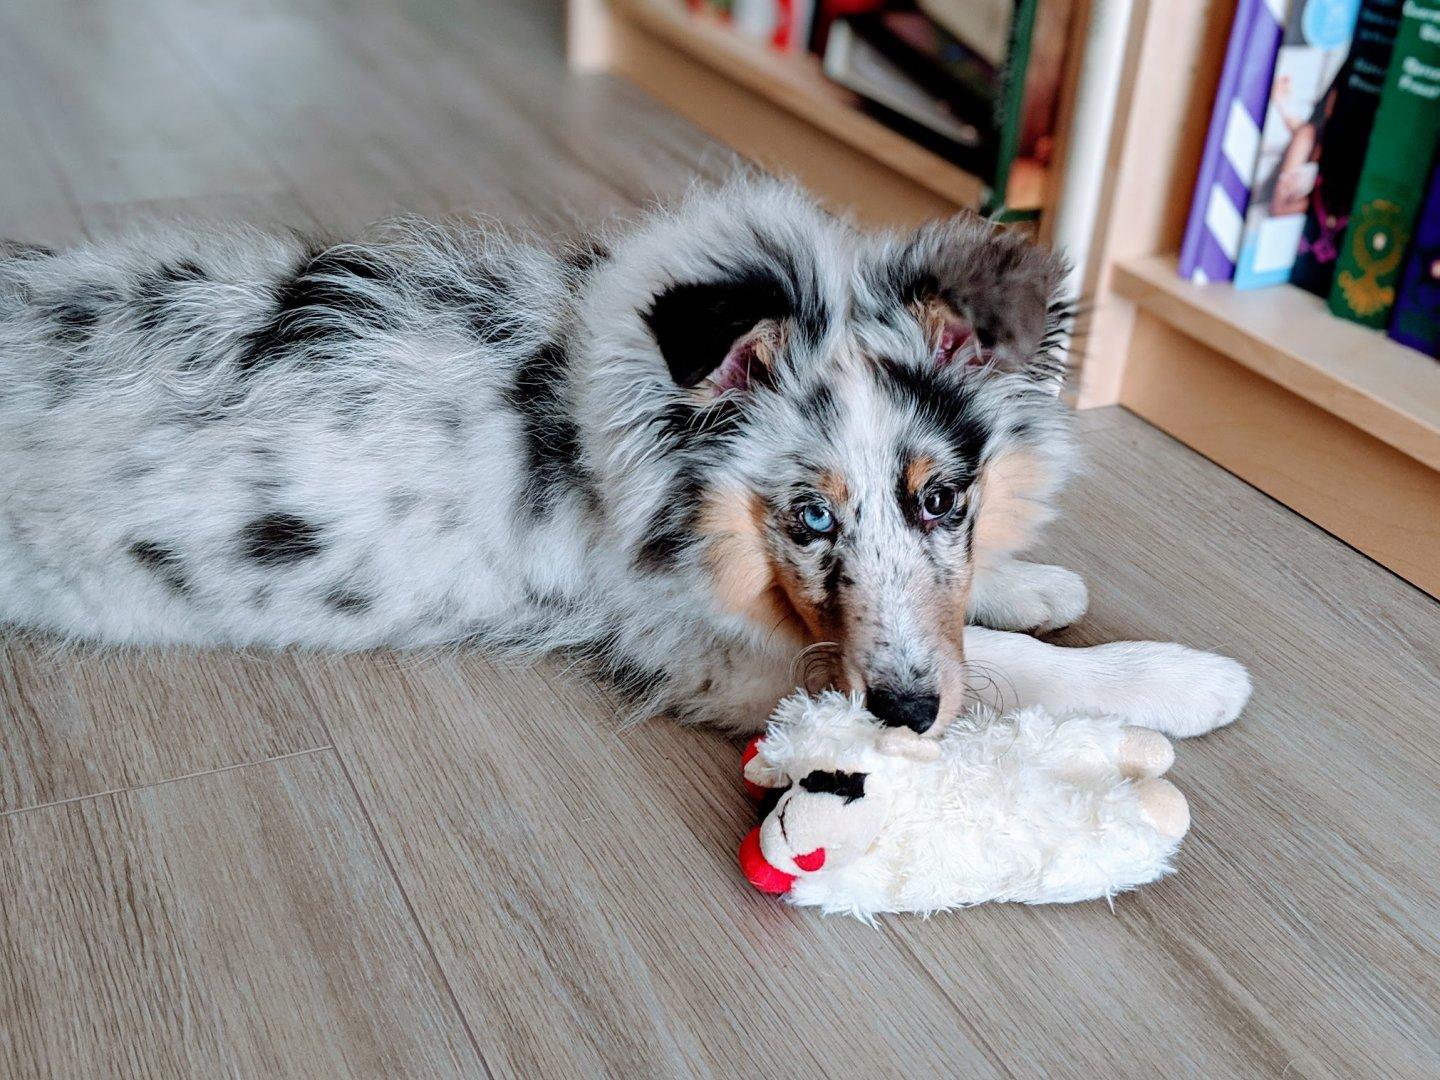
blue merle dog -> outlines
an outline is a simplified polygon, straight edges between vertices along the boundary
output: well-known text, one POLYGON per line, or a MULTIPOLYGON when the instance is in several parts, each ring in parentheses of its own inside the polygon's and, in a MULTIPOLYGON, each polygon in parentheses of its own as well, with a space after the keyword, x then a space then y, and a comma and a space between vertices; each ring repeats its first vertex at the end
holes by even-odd
POLYGON ((921 732, 954 718, 969 701, 1107 712, 1181 736, 1233 720, 1248 696, 1248 676, 1235 662, 1170 644, 1134 642, 1067 650, 1028 637, 1081 616, 1087 591, 1075 573, 1016 559, 1044 523, 1075 452, 1058 389, 1061 261, 1014 234, 967 215, 904 235, 862 233, 777 181, 743 177, 580 243, 545 243, 491 230, 402 223, 356 243, 326 244, 241 230, 175 230, 86 243, 62 252, 9 243, 0 261, 0 622, 105 643, 360 648, 468 642, 496 649, 577 653, 637 695, 643 709, 750 730, 801 680, 861 691, 877 717, 921 732))

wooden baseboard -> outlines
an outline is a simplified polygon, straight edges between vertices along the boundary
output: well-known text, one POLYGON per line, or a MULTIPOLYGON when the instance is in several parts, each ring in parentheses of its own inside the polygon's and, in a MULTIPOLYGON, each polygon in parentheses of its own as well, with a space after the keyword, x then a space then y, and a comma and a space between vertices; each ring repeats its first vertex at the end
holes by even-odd
POLYGON ((1440 474, 1142 311, 1137 313, 1120 403, 1434 596, 1440 597, 1440 474))

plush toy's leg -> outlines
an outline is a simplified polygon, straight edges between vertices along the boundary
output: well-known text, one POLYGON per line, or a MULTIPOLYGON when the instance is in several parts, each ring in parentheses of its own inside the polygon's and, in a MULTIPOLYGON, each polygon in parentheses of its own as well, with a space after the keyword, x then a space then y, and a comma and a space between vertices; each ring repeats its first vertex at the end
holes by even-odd
POLYGON ((1164 735, 1154 730, 1131 726, 1123 728, 1116 765, 1122 774, 1134 778, 1162 776, 1172 765, 1175 757, 1173 745, 1164 735))
POLYGON ((1137 781, 1134 785, 1134 790, 1142 811, 1148 821, 1162 836, 1172 840, 1178 840, 1185 835, 1190 826, 1191 819, 1187 800, 1180 790, 1167 780, 1153 777, 1137 781))

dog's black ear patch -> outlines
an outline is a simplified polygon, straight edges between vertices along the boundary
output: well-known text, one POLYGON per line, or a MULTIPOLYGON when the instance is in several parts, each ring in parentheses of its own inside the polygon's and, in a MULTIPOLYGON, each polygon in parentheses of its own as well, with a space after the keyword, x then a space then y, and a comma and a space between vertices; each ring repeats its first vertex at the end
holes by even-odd
POLYGON ((696 387, 719 368, 734 344, 765 320, 781 320, 793 314, 793 301, 780 279, 756 269, 720 281, 673 284, 656 296, 643 316, 677 385, 685 389, 696 387))

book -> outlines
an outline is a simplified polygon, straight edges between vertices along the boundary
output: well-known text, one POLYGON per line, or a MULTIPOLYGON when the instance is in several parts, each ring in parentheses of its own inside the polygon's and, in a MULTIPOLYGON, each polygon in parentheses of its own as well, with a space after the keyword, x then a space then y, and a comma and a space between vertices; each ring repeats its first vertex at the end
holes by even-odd
POLYGON ((1036 11, 1029 59, 1024 76, 1023 109, 1017 155, 1023 158, 1033 158, 1045 164, 1051 160, 1069 37, 1074 23, 1071 0, 1039 0, 1036 11))
POLYGON ((1256 181, 1245 217, 1233 281, 1236 288, 1245 289, 1288 282, 1296 258, 1310 197, 1318 174, 1318 154, 1338 91, 1338 76, 1349 51, 1358 12, 1358 0, 1296 0, 1291 6, 1276 59, 1256 165, 1256 181))
POLYGON ((1379 329, 1387 326, 1395 300, 1395 286, 1423 195, 1432 155, 1440 135, 1440 0, 1405 0, 1389 68, 1357 188, 1355 204, 1340 249, 1328 305, 1335 314, 1379 329))
POLYGON ((813 0, 730 0, 718 6, 728 10, 728 16, 735 30, 744 36, 767 44, 780 51, 790 53, 802 53, 808 51, 815 11, 813 0))
POLYGON ((927 92, 945 102, 953 114, 993 135, 1000 77, 997 69, 919 11, 882 10, 871 14, 857 15, 846 20, 850 30, 884 55, 907 76, 927 92))
POLYGON ((1012 0, 919 0, 917 7, 933 20, 991 64, 998 67, 1005 63, 1009 51, 1012 20, 1016 3, 1012 0))
POLYGON ((1034 38, 1038 0, 1015 0, 1010 26, 1006 60, 1001 70, 1001 85, 997 108, 999 132, 994 174, 991 180, 991 193, 982 209, 985 213, 1004 214, 1011 169, 1019 151, 1023 131, 1026 79, 1034 38))
POLYGON ((817 55, 823 57, 828 41, 829 30, 836 20, 880 9, 886 6, 888 0, 818 0, 811 37, 810 48, 817 55))
MULTIPOLYGON (((1036 20, 1037 0, 1018 0, 1014 12, 1008 58, 998 69, 920 12, 887 9, 835 21, 829 28, 822 69, 832 79, 861 95, 882 120, 983 179, 990 190, 982 211, 1007 216, 1005 198, 1013 164, 1020 148, 1025 124, 1026 80, 1036 20)), ((1067 17, 1069 0, 1052 0, 1067 17)))
POLYGON ((1432 168, 1428 191, 1415 227, 1410 253, 1400 280, 1389 334, 1393 339, 1440 359, 1440 156, 1435 164, 1432 168))
POLYGON ((1193 282, 1228 281, 1232 278, 1256 169, 1261 129, 1281 37, 1285 11, 1272 9, 1266 0, 1238 0, 1179 258, 1179 275, 1193 282))
POLYGON ((1349 217, 1400 20, 1402 0, 1363 0, 1358 16, 1351 50, 1339 77, 1332 112, 1326 125, 1317 163, 1318 172, 1308 204, 1291 282, 1317 295, 1328 297, 1341 239, 1349 217))
POLYGON ((863 97, 885 122, 958 164, 983 176, 993 168, 996 139, 969 119, 958 116, 946 102, 919 85, 885 55, 858 34, 847 19, 837 20, 830 26, 823 62, 825 75, 863 97))

